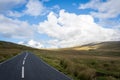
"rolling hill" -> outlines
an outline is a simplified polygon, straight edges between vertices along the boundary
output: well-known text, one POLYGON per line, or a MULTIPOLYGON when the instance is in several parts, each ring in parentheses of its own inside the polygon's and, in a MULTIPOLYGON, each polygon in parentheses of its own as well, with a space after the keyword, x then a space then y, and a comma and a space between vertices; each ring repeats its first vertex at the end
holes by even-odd
POLYGON ((56 68, 60 71, 61 71, 70 76, 75 80, 119 80, 120 78, 120 41, 113 41, 111 42, 104 42, 95 44, 91 44, 80 46, 68 48, 56 49, 50 49, 47 51, 43 51, 42 53, 38 52, 34 52, 45 61, 56 68))
MULTIPOLYGON (((97 49, 106 50, 120 50, 120 41, 111 41, 107 42, 103 42, 95 44, 90 44, 76 47, 73 48, 77 48, 80 49, 78 48, 83 48, 83 49, 83 51, 85 47, 89 49, 86 50, 96 49, 99 50, 97 49)), ((81 50, 82 50, 82 49, 81 49, 81 50)))
POLYGON ((0 62, 5 61, 5 60, 10 58, 22 52, 23 51, 30 51, 32 52, 39 57, 49 64, 57 69, 62 72, 63 72, 75 80, 119 80, 120 78, 120 41, 104 42, 95 44, 91 44, 80 46, 68 48, 56 49, 37 49, 20 45, 14 43, 2 41, 0 41, 0 62))
POLYGON ((16 55, 22 52, 22 51, 31 50, 36 50, 36 49, 29 47, 17 44, 9 42, 4 41, 0 41, 0 62, 1 62, 16 55))

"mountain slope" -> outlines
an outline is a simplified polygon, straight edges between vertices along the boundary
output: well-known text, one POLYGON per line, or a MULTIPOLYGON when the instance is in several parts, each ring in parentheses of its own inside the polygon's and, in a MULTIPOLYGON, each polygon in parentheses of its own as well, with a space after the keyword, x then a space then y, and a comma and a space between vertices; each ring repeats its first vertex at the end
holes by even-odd
POLYGON ((0 49, 31 49, 33 48, 29 47, 17 44, 11 42, 1 41, 0 42, 0 49))
POLYGON ((112 50, 110 49, 115 50, 120 50, 120 41, 111 41, 109 42, 105 42, 93 44, 83 45, 84 46, 73 47, 73 49, 78 48, 79 49, 80 47, 82 51, 82 48, 84 50, 85 48, 89 48, 85 50, 96 49, 100 49, 104 50, 102 49, 107 50, 112 50))
POLYGON ((120 41, 115 41, 113 42, 105 42, 93 44, 91 44, 80 46, 70 48, 54 49, 50 49, 41 53, 39 52, 34 52, 45 61, 59 70, 71 76, 75 80, 119 80, 120 78, 120 45, 120 41))
POLYGON ((106 42, 94 44, 91 44, 80 46, 70 48, 58 49, 38 49, 40 50, 32 48, 21 45, 16 44, 8 42, 0 41, 0 60, 1 62, 18 54, 22 51, 30 51, 32 52, 39 57, 49 64, 57 69, 62 72, 68 75, 75 80, 119 80, 120 78, 120 41, 110 42, 106 42))
POLYGON ((21 45, 20 45, 13 43, 4 41, 0 41, 0 62, 1 62, 16 55, 22 52, 22 51, 31 50, 36 50, 34 48, 28 47, 21 45))
POLYGON ((100 47, 97 49, 108 49, 111 50, 109 49, 116 50, 120 50, 120 41, 112 41, 110 42, 103 42, 98 44, 100 47))

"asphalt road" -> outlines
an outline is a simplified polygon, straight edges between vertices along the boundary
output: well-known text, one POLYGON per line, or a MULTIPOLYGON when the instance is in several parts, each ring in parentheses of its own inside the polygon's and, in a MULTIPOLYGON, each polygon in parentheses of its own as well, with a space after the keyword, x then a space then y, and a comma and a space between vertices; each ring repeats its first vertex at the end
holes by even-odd
POLYGON ((0 80, 71 80, 71 79, 62 73, 58 71, 52 67, 47 64, 39 58, 33 54, 29 52, 23 52, 23 53, 12 58, 2 63, 0 63, 0 80))

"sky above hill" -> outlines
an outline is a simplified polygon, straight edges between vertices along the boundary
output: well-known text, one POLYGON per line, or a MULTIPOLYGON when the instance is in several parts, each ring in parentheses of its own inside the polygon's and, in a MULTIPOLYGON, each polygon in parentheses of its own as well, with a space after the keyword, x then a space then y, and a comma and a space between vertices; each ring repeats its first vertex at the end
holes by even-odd
POLYGON ((0 0, 0 40, 8 41, 17 43, 33 47, 40 48, 59 48, 76 46, 90 43, 106 41, 119 41, 120 39, 120 0, 0 0))

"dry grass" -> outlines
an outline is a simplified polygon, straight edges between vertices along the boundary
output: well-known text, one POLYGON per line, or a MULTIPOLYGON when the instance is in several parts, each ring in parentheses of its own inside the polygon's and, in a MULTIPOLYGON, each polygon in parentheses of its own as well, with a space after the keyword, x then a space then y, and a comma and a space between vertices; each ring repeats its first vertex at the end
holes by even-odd
POLYGON ((0 62, 2 62, 16 55, 21 53, 22 51, 29 50, 36 50, 29 47, 24 46, 15 44, 8 42, 0 41, 0 62))
POLYGON ((60 71, 66 74, 72 78, 72 79, 77 80, 120 80, 120 47, 118 43, 112 43, 112 46, 111 46, 108 44, 104 46, 103 46, 104 44, 101 45, 105 48, 100 48, 83 50, 77 50, 69 48, 54 50, 55 49, 48 50, 42 49, 40 50, 34 49, 27 47, 14 44, 2 42, 0 44, 0 62, 1 62, 16 55, 25 50, 30 51, 34 53, 46 62, 60 71))
MULTIPOLYGON (((47 50, 49 51, 43 50, 45 51, 34 51, 34 53, 45 61, 49 64, 68 75, 75 80, 108 80, 108 78, 112 78, 110 80, 115 79, 117 79, 115 80, 120 79, 120 56, 112 56, 102 55, 86 54, 88 53, 84 54, 83 55, 84 51, 80 52, 82 51, 77 51, 77 54, 76 51, 72 50, 73 51, 69 50, 65 50, 67 51, 61 50, 47 50), (109 77, 110 76, 112 77, 109 77)), ((91 51, 90 52, 91 54, 91 51)))

